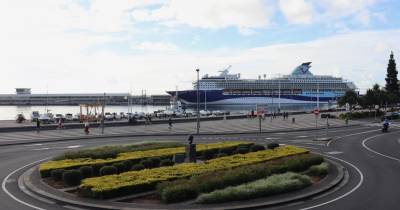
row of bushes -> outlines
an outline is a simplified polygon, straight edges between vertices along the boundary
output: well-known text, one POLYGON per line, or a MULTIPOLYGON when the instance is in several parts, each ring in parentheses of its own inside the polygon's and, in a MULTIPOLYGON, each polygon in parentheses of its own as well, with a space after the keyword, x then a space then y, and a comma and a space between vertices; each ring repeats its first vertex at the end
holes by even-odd
POLYGON ((90 178, 82 180, 82 183, 79 188, 80 195, 101 198, 107 198, 125 195, 138 192, 142 192, 150 189, 154 189, 158 183, 177 179, 190 177, 196 175, 234 168, 246 165, 250 165, 265 162, 271 160, 294 155, 309 153, 305 149, 292 146, 285 146, 270 150, 266 150, 244 154, 238 154, 226 157, 218 158, 206 161, 202 164, 190 163, 185 163, 168 167, 155 168, 138 171, 132 171, 114 175, 105 176, 90 178))
POLYGON ((108 145, 95 148, 86 149, 82 149, 74 151, 67 151, 61 155, 57 156, 52 160, 56 160, 75 159, 82 158, 101 159, 116 158, 118 154, 126 152, 141 151, 158 149, 165 148, 169 148, 180 147, 185 146, 181 143, 173 142, 142 142, 140 143, 124 145, 108 145))
POLYGON ((309 170, 308 174, 312 176, 325 176, 328 172, 329 168, 329 164, 326 162, 324 162, 318 165, 314 165, 309 168, 309 170))
POLYGON ((311 181, 310 177, 306 175, 302 175, 291 172, 288 172, 283 174, 273 175, 267 178, 244 184, 225 188, 225 189, 213 191, 213 192, 205 194, 201 194, 196 201, 198 203, 217 203, 231 201, 243 200, 271 195, 276 194, 288 192, 304 188, 311 185, 311 181))
POLYGON ((65 184, 69 186, 74 186, 79 184, 82 179, 88 178, 96 176, 103 176, 123 173, 131 170, 135 171, 142 170, 146 168, 151 168, 169 166, 175 165, 173 161, 169 159, 161 159, 156 157, 154 158, 145 159, 138 164, 133 165, 131 161, 127 160, 120 163, 115 163, 111 165, 98 164, 91 166, 83 166, 78 169, 65 170, 63 169, 58 169, 51 171, 51 176, 54 181, 64 181, 65 184))
POLYGON ((323 162, 323 158, 321 156, 312 154, 304 154, 302 155, 298 155, 277 160, 248 166, 244 166, 232 169, 195 176, 194 176, 189 179, 184 179, 161 183, 157 185, 157 192, 163 202, 167 203, 178 202, 196 198, 201 193, 206 193, 229 186, 233 186, 263 178, 276 173, 281 173, 289 171, 300 172, 323 162))
MULTIPOLYGON (((364 111, 362 112, 351 112, 343 113, 339 115, 339 118, 344 119, 351 119, 349 120, 355 119, 359 119, 373 117, 375 116, 375 111, 364 111)), ((381 111, 377 111, 379 112, 376 112, 376 116, 381 116, 385 113, 381 111)))
POLYGON ((249 152, 255 152, 263 150, 265 150, 265 148, 263 145, 253 144, 244 144, 236 147, 230 147, 215 149, 205 150, 202 154, 201 156, 203 160, 209 160, 214 158, 223 157, 235 154, 245 154, 249 152))
MULTIPOLYGON (((118 154, 116 158, 102 159, 81 158, 75 159, 67 159, 56 161, 50 161, 40 164, 39 169, 41 177, 48 177, 51 175, 51 171, 57 169, 75 169, 79 168, 83 166, 89 166, 97 164, 107 164, 109 165, 118 162, 129 160, 136 164, 145 159, 153 157, 166 158, 172 158, 172 156, 176 154, 185 152, 185 147, 177 147, 173 148, 167 148, 151 150, 130 152, 122 153, 118 154)), ((243 142, 220 142, 216 143, 202 144, 197 145, 197 151, 200 156, 202 152, 208 150, 213 150, 223 148, 235 148, 241 145, 250 145, 253 143, 243 142)))

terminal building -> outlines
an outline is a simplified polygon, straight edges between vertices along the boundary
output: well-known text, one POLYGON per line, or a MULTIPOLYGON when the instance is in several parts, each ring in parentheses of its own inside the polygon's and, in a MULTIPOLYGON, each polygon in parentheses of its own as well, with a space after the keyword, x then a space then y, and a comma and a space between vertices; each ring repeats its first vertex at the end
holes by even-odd
POLYGON ((104 99, 105 99, 107 105, 128 105, 128 98, 132 102, 130 103, 135 104, 168 105, 169 103, 170 96, 166 95, 156 95, 148 97, 144 96, 134 96, 127 93, 107 93, 104 97, 104 93, 100 93, 66 94, 32 94, 30 88, 16 88, 16 94, 0 94, 0 105, 71 105, 88 104, 103 103, 104 99))

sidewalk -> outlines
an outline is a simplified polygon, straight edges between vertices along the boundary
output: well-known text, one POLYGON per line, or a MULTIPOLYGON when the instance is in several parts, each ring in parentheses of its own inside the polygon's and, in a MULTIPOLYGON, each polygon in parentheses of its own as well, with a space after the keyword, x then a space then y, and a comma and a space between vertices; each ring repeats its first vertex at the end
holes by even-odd
MULTIPOLYGON (((171 129, 169 129, 168 124, 161 124, 129 126, 113 127, 106 127, 104 130, 104 134, 101 133, 101 128, 90 128, 90 135, 85 135, 83 129, 74 129, 52 130, 40 131, 38 134, 36 131, 8 132, 0 133, 0 143, 9 143, 34 140, 83 138, 90 137, 94 137, 120 135, 155 135, 192 134, 196 133, 196 122, 187 122, 185 123, 174 123, 171 129)), ((200 134, 238 133, 255 132, 259 132, 259 118, 254 118, 252 119, 237 119, 225 120, 207 121, 201 122, 200 129, 200 134)), ((282 116, 271 120, 269 117, 261 121, 262 132, 284 131, 288 131, 306 129, 313 129, 317 128, 314 114, 303 114, 301 115, 295 115, 296 122, 292 123, 290 115, 288 120, 283 120, 282 116)), ((329 123, 330 127, 346 126, 343 120, 335 119, 329 119, 329 123)), ((317 124, 318 128, 326 128, 326 119, 318 119, 317 124)), ((355 125, 360 123, 350 121, 348 125, 355 125)))

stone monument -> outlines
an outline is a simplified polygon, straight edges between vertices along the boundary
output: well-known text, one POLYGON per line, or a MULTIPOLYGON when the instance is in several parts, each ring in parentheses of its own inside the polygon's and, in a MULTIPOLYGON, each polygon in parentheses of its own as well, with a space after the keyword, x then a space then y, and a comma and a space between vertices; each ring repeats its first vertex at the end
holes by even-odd
POLYGON ((186 147, 186 161, 184 162, 196 162, 196 144, 193 144, 193 139, 194 139, 193 135, 189 135, 188 138, 188 145, 186 147))

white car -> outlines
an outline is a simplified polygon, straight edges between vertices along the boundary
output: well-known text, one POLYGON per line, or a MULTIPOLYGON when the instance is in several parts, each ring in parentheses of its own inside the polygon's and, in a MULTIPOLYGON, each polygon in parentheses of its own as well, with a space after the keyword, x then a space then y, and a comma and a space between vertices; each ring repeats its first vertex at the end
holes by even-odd
POLYGON ((114 115, 112 115, 112 114, 107 112, 106 114, 105 112, 104 118, 105 116, 105 120, 113 120, 114 119, 114 115))

